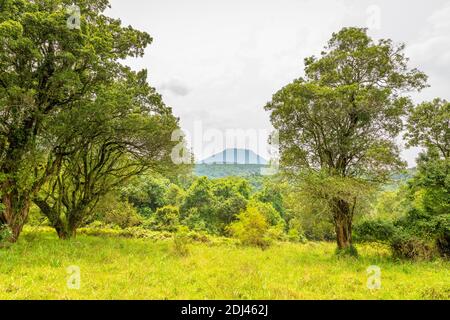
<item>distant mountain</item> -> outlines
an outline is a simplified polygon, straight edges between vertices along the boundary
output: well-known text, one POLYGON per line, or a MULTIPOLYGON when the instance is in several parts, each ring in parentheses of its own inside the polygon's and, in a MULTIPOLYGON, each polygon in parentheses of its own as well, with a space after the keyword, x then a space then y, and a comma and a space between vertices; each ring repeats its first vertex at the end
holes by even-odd
POLYGON ((235 177, 241 177, 250 179, 254 179, 262 176, 262 173, 267 166, 268 165, 246 164, 196 164, 195 167, 194 172, 196 176, 205 176, 211 179, 221 178, 234 176, 235 177))
POLYGON ((230 148, 232 149, 226 149, 221 152, 216 154, 201 161, 197 164, 228 164, 251 165, 267 165, 268 161, 255 153, 251 150, 245 149, 230 148))

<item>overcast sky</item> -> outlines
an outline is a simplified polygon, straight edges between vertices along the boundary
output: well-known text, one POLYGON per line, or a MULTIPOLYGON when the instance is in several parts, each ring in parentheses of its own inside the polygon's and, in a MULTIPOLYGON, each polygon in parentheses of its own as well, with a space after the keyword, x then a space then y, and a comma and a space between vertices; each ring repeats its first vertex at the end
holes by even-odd
MULTIPOLYGON (((183 130, 190 134, 196 158, 201 159, 224 147, 223 143, 215 141, 230 129, 252 130, 258 134, 259 145, 247 146, 267 158, 266 134, 272 130, 268 114, 263 108, 275 92, 303 74, 303 59, 308 56, 318 55, 332 34, 346 26, 369 27, 369 34, 375 38, 389 38, 407 45, 406 51, 412 67, 418 67, 429 75, 430 88, 413 97, 418 102, 438 97, 450 100, 450 0, 413 1, 401 0, 390 1, 338 0, 188 0, 111 0, 112 7, 108 14, 122 19, 123 23, 148 32, 154 39, 144 58, 126 62, 136 69, 145 68, 149 70, 149 82, 163 95, 165 103, 172 107, 176 116, 180 117, 183 130)), ((403 157, 413 167, 418 150, 404 150, 403 157)), ((242 142, 225 147, 245 147, 242 142)))

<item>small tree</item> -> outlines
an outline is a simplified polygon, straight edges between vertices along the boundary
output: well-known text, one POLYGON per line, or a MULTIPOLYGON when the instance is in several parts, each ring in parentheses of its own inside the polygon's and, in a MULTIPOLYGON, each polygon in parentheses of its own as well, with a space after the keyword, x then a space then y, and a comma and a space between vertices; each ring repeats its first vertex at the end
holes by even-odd
POLYGON ((440 99, 436 99, 431 102, 425 102, 409 110, 406 138, 409 146, 419 146, 425 149, 425 152, 421 153, 418 159, 417 173, 408 183, 407 189, 409 196, 410 208, 405 218, 401 219, 398 223, 413 236, 435 241, 441 256, 450 256, 450 135, 450 103, 440 99))
POLYGON ((231 224, 228 228, 232 235, 240 240, 242 244, 264 248, 268 247, 270 244, 269 230, 270 226, 267 221, 263 214, 255 207, 249 207, 237 216, 237 220, 231 224))
POLYGON ((327 203, 332 214, 335 227, 338 249, 346 249, 352 246, 352 226, 356 197, 347 193, 346 185, 355 185, 350 181, 375 183, 385 181, 393 169, 398 169, 404 166, 399 157, 399 150, 395 143, 395 139, 402 129, 402 116, 411 102, 404 94, 408 91, 419 90, 425 87, 426 76, 415 69, 409 70, 407 64, 408 59, 403 55, 404 45, 395 46, 390 39, 376 42, 369 37, 365 29, 355 28, 345 28, 332 36, 320 58, 312 57, 305 59, 305 78, 300 78, 277 92, 266 106, 266 110, 271 112, 271 122, 279 132, 281 164, 286 173, 291 173, 293 178, 302 178, 303 174, 320 174, 330 178, 330 182, 339 181, 342 189, 322 197, 327 203))
POLYGON ((56 137, 67 137, 67 141, 73 145, 73 151, 63 157, 56 176, 52 177, 44 189, 33 200, 47 217, 62 239, 73 237, 79 227, 89 219, 99 199, 131 178, 149 170, 164 171, 173 166, 170 155, 175 143, 171 141, 171 133, 178 128, 178 121, 172 115, 170 110, 162 104, 159 97, 146 83, 146 72, 137 74, 129 72, 127 81, 117 83, 98 91, 96 99, 71 111, 62 113, 57 117, 62 133, 57 130, 41 143, 51 145, 56 137))
POLYGON ((178 207, 170 206, 165 206, 157 209, 154 215, 154 219, 153 221, 155 230, 164 231, 174 232, 178 230, 179 224, 179 217, 180 215, 178 207))

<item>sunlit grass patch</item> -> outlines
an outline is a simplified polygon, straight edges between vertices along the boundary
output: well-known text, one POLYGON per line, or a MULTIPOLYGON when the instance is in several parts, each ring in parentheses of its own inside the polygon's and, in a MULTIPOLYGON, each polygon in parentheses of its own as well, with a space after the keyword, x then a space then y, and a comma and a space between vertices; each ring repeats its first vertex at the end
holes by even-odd
POLYGON ((391 259, 388 248, 372 245, 358 246, 359 258, 334 256, 335 243, 317 243, 297 244, 281 243, 264 250, 232 244, 220 243, 215 244, 191 243, 188 255, 182 256, 174 254, 170 240, 158 241, 146 239, 126 239, 118 237, 94 237, 82 235, 72 241, 60 241, 51 232, 40 232, 30 237, 23 237, 16 245, 0 250, 0 298, 5 299, 450 299, 450 264, 440 259, 428 262, 408 262, 391 259), (369 290, 367 286, 367 268, 372 265, 380 266, 381 272, 381 289, 369 290), (72 290, 66 285, 69 278, 67 271, 68 266, 78 266, 80 270, 80 290, 72 290))

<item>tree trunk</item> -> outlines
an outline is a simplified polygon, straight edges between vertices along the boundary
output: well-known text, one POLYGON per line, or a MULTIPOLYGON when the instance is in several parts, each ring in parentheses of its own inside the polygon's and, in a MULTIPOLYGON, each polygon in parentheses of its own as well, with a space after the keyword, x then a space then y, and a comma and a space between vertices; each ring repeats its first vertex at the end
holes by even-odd
POLYGON ((11 242, 16 242, 27 220, 29 212, 30 205, 30 201, 28 197, 22 196, 15 190, 5 193, 2 198, 2 203, 4 207, 3 211, 0 215, 0 221, 4 224, 8 225, 12 232, 11 242))
POLYGON ((38 206, 41 211, 49 220, 52 226, 55 230, 59 238, 59 239, 66 240, 71 238, 72 233, 69 228, 67 223, 64 222, 61 218, 60 213, 51 206, 44 200, 38 197, 37 197, 32 201, 38 206))
POLYGON ((68 232, 66 227, 61 220, 62 219, 57 219, 59 220, 55 223, 52 223, 52 224, 56 231, 59 238, 59 239, 64 240, 66 240, 70 238, 70 233, 68 232))
POLYGON ((334 218, 336 235, 337 245, 339 250, 351 249, 352 245, 352 219, 353 214, 349 204, 345 201, 341 199, 335 202, 335 209, 334 218))

